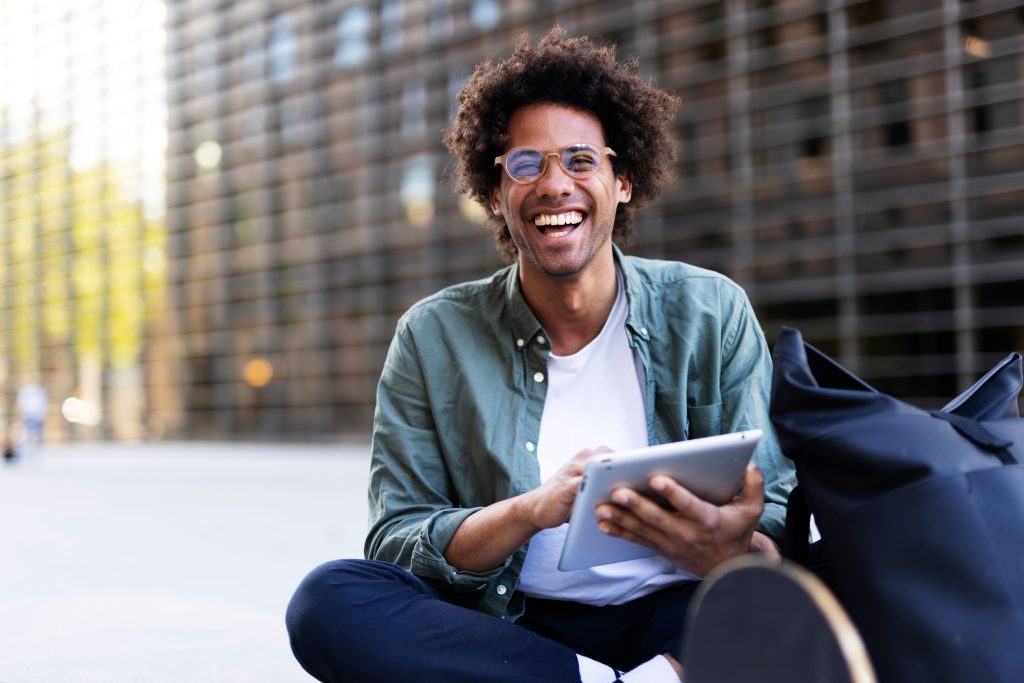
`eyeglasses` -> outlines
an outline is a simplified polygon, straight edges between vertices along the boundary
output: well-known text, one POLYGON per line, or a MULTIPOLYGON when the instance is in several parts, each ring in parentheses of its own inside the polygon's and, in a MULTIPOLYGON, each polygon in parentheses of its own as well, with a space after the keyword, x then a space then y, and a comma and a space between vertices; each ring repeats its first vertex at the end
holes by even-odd
POLYGON ((503 155, 495 158, 495 165, 502 165, 510 179, 519 184, 528 184, 538 180, 546 173, 549 157, 555 156, 564 172, 572 178, 581 180, 591 177, 600 170, 603 155, 615 156, 615 152, 610 148, 606 147, 600 149, 584 143, 569 145, 560 151, 545 152, 531 147, 517 147, 510 150, 503 155))

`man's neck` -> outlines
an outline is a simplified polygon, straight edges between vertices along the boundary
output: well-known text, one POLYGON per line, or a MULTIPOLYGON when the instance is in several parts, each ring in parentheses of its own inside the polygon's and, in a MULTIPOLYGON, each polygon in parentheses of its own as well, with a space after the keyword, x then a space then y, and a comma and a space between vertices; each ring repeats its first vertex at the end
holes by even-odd
POLYGON ((585 270, 570 278, 553 278, 537 271, 530 263, 520 262, 520 283, 524 299, 550 338, 552 351, 560 356, 570 355, 577 352, 599 335, 615 302, 618 287, 614 260, 609 249, 608 258, 592 261, 585 270))

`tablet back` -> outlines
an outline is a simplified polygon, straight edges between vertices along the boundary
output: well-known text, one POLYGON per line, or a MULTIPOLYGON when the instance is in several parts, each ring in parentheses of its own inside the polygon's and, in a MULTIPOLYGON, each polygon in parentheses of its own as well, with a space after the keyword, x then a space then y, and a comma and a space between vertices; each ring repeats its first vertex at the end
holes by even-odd
POLYGON ((736 494, 746 466, 763 433, 759 429, 740 432, 665 444, 628 451, 595 455, 588 460, 572 512, 568 531, 559 564, 559 569, 565 571, 653 556, 656 552, 645 546, 604 534, 598 528, 594 509, 598 504, 608 501, 612 490, 623 485, 658 500, 647 482, 657 473, 670 476, 702 499, 720 505, 730 501, 736 494))

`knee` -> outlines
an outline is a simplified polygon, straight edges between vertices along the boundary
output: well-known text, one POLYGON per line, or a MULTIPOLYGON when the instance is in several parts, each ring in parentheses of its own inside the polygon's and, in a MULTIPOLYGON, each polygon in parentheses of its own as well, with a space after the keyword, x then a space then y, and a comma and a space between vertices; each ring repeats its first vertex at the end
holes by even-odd
POLYGON ((340 610, 340 603, 345 600, 336 590, 339 579, 351 571, 349 565, 358 560, 337 560, 322 564, 311 571, 301 582, 292 597, 286 610, 285 621, 292 652, 303 668, 320 680, 329 680, 322 672, 324 665, 322 659, 329 646, 329 641, 340 610))
POLYGON ((301 582, 290 600, 286 613, 286 626, 293 645, 298 641, 307 640, 303 636, 315 635, 329 615, 336 612, 339 597, 337 593, 338 579, 351 571, 349 565, 359 560, 336 560, 322 564, 311 571, 301 582))
POLYGON ((290 601, 286 613, 286 626, 293 654, 306 670, 321 680, 330 679, 319 672, 333 667, 332 661, 361 640, 360 631, 380 617, 375 612, 379 606, 379 600, 389 594, 389 587, 401 586, 406 590, 418 581, 399 567, 389 563, 375 561, 348 559, 328 562, 313 569, 301 582, 290 601))

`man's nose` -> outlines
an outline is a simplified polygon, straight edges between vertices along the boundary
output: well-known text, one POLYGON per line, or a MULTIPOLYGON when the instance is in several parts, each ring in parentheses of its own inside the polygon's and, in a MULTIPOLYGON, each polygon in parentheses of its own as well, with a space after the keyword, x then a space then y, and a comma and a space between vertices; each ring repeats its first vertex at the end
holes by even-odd
POLYGON ((537 182, 537 192, 543 196, 563 196, 572 194, 575 189, 574 181, 562 167, 557 154, 552 153, 546 156, 546 167, 537 182))

